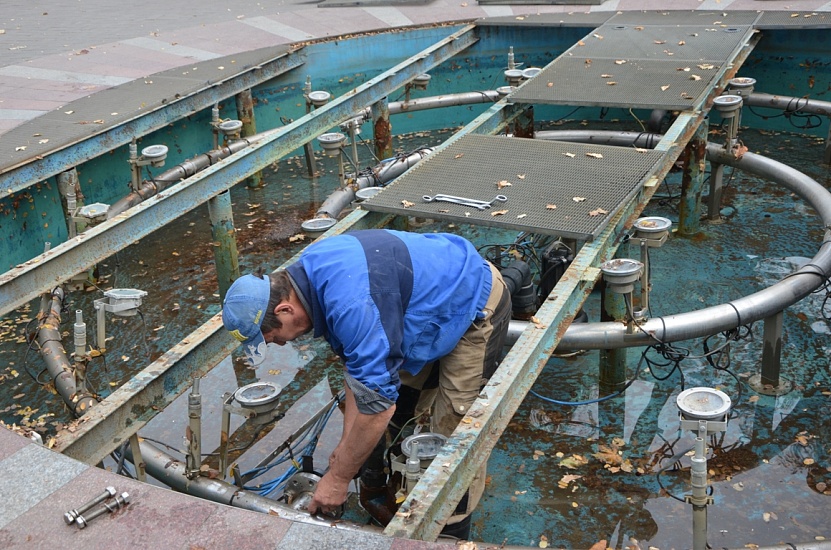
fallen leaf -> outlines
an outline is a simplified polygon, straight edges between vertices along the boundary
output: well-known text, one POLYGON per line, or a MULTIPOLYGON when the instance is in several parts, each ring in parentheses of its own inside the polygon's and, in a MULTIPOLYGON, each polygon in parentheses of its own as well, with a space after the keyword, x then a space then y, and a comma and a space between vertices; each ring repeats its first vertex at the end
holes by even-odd
POLYGON ((678 71, 689 72, 691 69, 688 67, 680 67, 676 69, 678 71))
POLYGON ((15 148, 15 151, 22 151, 26 150, 27 146, 19 146, 15 148))
POLYGON ((617 84, 617 82, 615 81, 607 81, 606 84, 612 86, 617 84))
POLYGON ((593 36, 599 40, 603 40, 604 37, 603 36, 596 33, 594 33, 593 36))
POLYGON ((553 84, 552 82, 548 82, 547 85, 547 87, 551 88, 552 86, 553 88, 553 84))
POLYGON ((464 153, 460 153, 456 155, 455 154, 454 159, 458 159, 463 157, 464 155, 464 153))
POLYGON ((588 157, 598 159, 602 159, 603 157, 603 155, 599 153, 588 152, 586 155, 588 157))
POLYGON ((715 68, 715 66, 711 64, 701 64, 697 65, 698 68, 704 70, 710 70, 715 68))
POLYGON ((600 77, 603 78, 611 78, 614 76, 610 74, 601 74, 600 77))
POLYGON ((686 44, 684 40, 680 40, 678 43, 678 45, 682 46, 686 44))
POLYGON ((547 204, 546 207, 546 209, 552 210, 557 208, 558 207, 554 204, 547 204))
POLYGON ((517 177, 518 179, 523 180, 525 179, 526 175, 524 174, 518 174, 517 177))
POLYGON ((813 465, 815 462, 815 460, 811 458, 807 458, 803 460, 803 464, 809 466, 809 465, 813 465))
POLYGON ((49 139, 47 138, 45 138, 38 141, 39 144, 45 144, 49 142, 49 139))
POLYGON ((740 142, 733 148, 733 156, 737 159, 741 159, 746 152, 748 152, 748 148, 740 142))
POLYGON ((589 216, 594 217, 608 213, 609 212, 601 208, 596 209, 589 212, 589 216))
POLYGON ((74 113, 74 111, 72 110, 68 110, 70 111, 65 111, 65 114, 69 115, 74 113))
POLYGON ((292 242, 291 243, 305 240, 306 237, 307 236, 301 233, 293 236, 289 237, 289 242, 292 242))
POLYGON ((575 202, 583 202, 587 199, 584 197, 583 197, 576 196, 571 199, 575 202))
POLYGON ((666 41, 664 40, 654 40, 653 43, 656 44, 661 45, 666 43, 666 41))
POLYGON ((501 210, 495 211, 490 214, 493 216, 497 216, 506 214, 508 211, 506 208, 505 210, 501 210))
POLYGON ((615 64, 620 65, 627 63, 627 61, 625 60, 617 60, 616 59, 615 64))
POLYGON ((502 189, 505 187, 513 186, 512 185, 509 181, 505 180, 500 180, 496 185, 498 189, 502 189))
POLYGON ((749 396, 748 401, 750 403, 754 403, 759 401, 760 397, 758 395, 754 395, 750 397, 749 396))
POLYGON ((571 158, 575 158, 577 154, 571 153, 565 152, 567 153, 562 153, 563 155, 568 157, 571 158))
POLYGON ((401 203, 404 207, 405 208, 409 208, 415 205, 415 203, 406 200, 402 200, 401 203))
POLYGON ((517 216, 517 219, 521 219, 526 217, 528 215, 526 214, 521 214, 517 216))
POLYGON ((661 90, 664 91, 665 91, 671 87, 668 85, 663 85, 662 87, 661 85, 661 90))
POLYGON ((697 75, 694 74, 690 76, 690 80, 699 81, 701 80, 701 77, 697 75))

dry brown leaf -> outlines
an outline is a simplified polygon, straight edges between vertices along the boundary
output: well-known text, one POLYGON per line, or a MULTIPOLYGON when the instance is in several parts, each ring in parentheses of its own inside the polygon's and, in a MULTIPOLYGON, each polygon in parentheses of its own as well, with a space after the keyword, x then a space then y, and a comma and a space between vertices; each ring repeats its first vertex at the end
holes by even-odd
POLYGON ((508 211, 506 208, 505 210, 501 210, 495 211, 490 214, 493 216, 497 216, 506 214, 508 211))
POLYGON ((517 219, 521 219, 526 217, 528 215, 526 214, 521 214, 517 216, 517 219))
POLYGON ((702 70, 710 70, 715 68, 715 66, 711 64, 701 64, 697 65, 697 67, 702 70))
POLYGON ((554 204, 547 204, 546 207, 546 209, 552 210, 557 208, 558 207, 554 204))
POLYGON ((662 87, 661 85, 661 90, 664 91, 665 91, 671 87, 668 85, 663 85, 662 87))
POLYGON ((604 37, 603 36, 596 33, 594 33, 593 36, 599 40, 603 40, 604 37))
POLYGON ((454 159, 458 159, 464 156, 464 153, 460 153, 456 155, 455 154, 454 159))
POLYGON ((589 216, 594 217, 608 213, 609 212, 601 208, 596 209, 589 212, 589 216))
POLYGON ((571 153, 565 152, 567 153, 562 153, 563 155, 568 157, 570 158, 574 158, 577 156, 573 153, 571 153))
POLYGON ((553 88, 553 82, 548 82, 547 85, 547 87, 551 88, 552 86, 553 88))
POLYGON ((634 30, 640 31, 644 30, 644 27, 642 26, 637 26, 633 28, 636 29, 634 30))
POLYGON ((664 40, 654 40, 653 43, 656 44, 661 45, 666 43, 666 41, 664 40))
POLYGON ((615 81, 607 81, 606 84, 612 86, 616 85, 618 83, 615 81))
POLYGON ((526 175, 524 174, 518 174, 517 177, 518 179, 523 180, 525 179, 526 175))
POLYGON ((699 81, 701 80, 701 77, 697 75, 694 74, 690 76, 690 80, 699 81))
POLYGON ((405 208, 409 208, 415 205, 415 203, 406 200, 402 200, 401 203, 404 207, 405 208))
POLYGON ((734 158, 738 159, 742 158, 744 154, 748 152, 748 148, 742 143, 740 142, 733 148, 733 154, 734 158))
POLYGON ((509 181, 505 180, 502 180, 496 183, 497 188, 501 190, 505 187, 513 186, 512 185, 509 181))
POLYGON ((678 45, 682 46, 686 44, 684 40, 680 40, 678 43, 678 45))
POLYGON ((603 78, 611 78, 614 76, 611 74, 601 74, 600 77, 603 78))
POLYGON ((289 237, 289 242, 296 242, 305 240, 306 237, 307 236, 301 233, 293 236, 289 237))
POLYGON ((676 70, 678 71, 689 72, 691 69, 688 67, 678 67, 676 70))
POLYGON ((583 202, 587 199, 584 197, 583 197, 576 196, 571 199, 575 202, 583 202))
POLYGON ((603 157, 603 155, 599 153, 589 152, 585 154, 588 157, 598 159, 602 159, 603 157))
POLYGON ((622 65, 628 62, 625 60, 616 60, 615 63, 617 65, 622 65))

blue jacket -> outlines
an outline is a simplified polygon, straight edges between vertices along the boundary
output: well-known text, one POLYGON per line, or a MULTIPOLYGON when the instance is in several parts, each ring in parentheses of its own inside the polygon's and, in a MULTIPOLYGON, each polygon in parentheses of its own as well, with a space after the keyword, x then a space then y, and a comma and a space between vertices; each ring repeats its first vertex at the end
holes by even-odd
POLYGON ((427 364, 449 353, 485 306, 491 289, 491 274, 489 265, 466 239, 450 234, 420 234, 387 230, 365 230, 327 238, 306 247, 298 262, 289 267, 288 271, 306 303, 313 324, 315 337, 323 336, 344 360, 348 377, 354 378, 367 389, 394 403, 398 396, 400 368, 415 375, 427 364))

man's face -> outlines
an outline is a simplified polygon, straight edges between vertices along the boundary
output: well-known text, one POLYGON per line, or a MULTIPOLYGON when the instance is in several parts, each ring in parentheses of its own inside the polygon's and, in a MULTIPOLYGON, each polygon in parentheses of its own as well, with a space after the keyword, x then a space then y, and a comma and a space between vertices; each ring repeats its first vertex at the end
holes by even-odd
POLYGON ((287 341, 292 341, 309 331, 312 327, 308 317, 302 309, 293 308, 289 310, 281 310, 279 305, 276 312, 282 323, 282 327, 278 328, 274 328, 263 334, 266 343, 274 343, 281 346, 285 345, 287 341))

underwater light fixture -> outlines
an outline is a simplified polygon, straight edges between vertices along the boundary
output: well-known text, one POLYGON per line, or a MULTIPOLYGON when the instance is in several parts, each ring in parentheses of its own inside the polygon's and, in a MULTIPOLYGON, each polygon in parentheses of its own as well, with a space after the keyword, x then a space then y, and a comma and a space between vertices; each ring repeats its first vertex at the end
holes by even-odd
POLYGON ((501 98, 505 97, 511 94, 516 88, 513 86, 506 85, 508 86, 502 86, 497 88, 496 90, 500 97, 501 98))
POLYGON ((523 71, 519 69, 509 69, 504 71, 504 74, 510 86, 517 87, 522 83, 523 77, 523 71))
POLYGON ((243 386, 234 392, 234 398, 241 406, 254 412, 259 416, 272 410, 276 407, 281 390, 280 386, 271 382, 266 382, 260 381, 243 386))
POLYGON ((221 417, 221 427, 219 457, 219 469, 223 478, 225 476, 227 465, 228 443, 230 435, 230 418, 232 413, 245 417, 255 426, 261 426, 282 417, 284 413, 278 413, 277 408, 282 387, 275 383, 264 381, 258 381, 239 388, 232 393, 223 393, 223 407, 221 417))
POLYGON ((625 258, 620 258, 607 261, 600 265, 600 269, 607 284, 612 292, 623 294, 631 294, 634 289, 634 283, 640 278, 644 264, 636 260, 625 258))
POLYGON ((321 217, 308 220, 301 223, 301 228, 305 231, 314 233, 327 231, 337 223, 337 219, 321 217))
POLYGON ((632 312, 635 319, 639 321, 643 320, 647 317, 649 310, 649 294, 651 290, 649 248, 660 248, 667 240, 672 223, 668 218, 655 216, 639 218, 633 225, 634 233, 630 239, 633 244, 639 245, 642 266, 640 310, 632 312))
POLYGON ((728 91, 733 94, 746 98, 752 94, 756 83, 756 79, 749 77, 736 77, 728 81, 728 91))
POLYGON ((341 148, 346 138, 344 134, 336 132, 322 134, 318 138, 318 140, 325 153, 329 157, 334 158, 340 156, 341 148))
POLYGON ((733 142, 737 137, 739 126, 739 117, 743 103, 743 98, 739 95, 722 95, 713 99, 713 106, 720 114, 723 120, 727 122, 727 139, 724 147, 732 147, 733 142))
POLYGON ((163 166, 165 160, 168 152, 168 147, 160 144, 155 144, 142 149, 141 154, 141 158, 148 161, 152 166, 157 167, 163 166))
POLYGON ((137 314, 142 303, 143 298, 149 294, 145 291, 136 289, 120 288, 122 289, 114 289, 104 292, 105 298, 101 298, 94 300, 93 304, 96 311, 96 328, 97 346, 99 351, 104 352, 106 348, 106 313, 109 312, 121 317, 131 317, 137 314))
POLYGON ((708 492, 709 488, 705 437, 709 434, 726 431, 727 425, 728 413, 732 406, 732 400, 723 392, 714 388, 694 387, 681 392, 676 399, 682 429, 687 429, 696 433, 694 455, 691 459, 691 477, 692 495, 685 495, 685 501, 693 506, 693 550, 703 550, 707 549, 707 506, 715 502, 708 492))
POLYGON ((162 167, 166 158, 168 151, 168 147, 160 144, 151 145, 142 149, 140 157, 138 154, 137 143, 134 137, 129 146, 129 156, 128 161, 131 166, 131 187, 134 191, 137 190, 141 182, 141 167, 145 166, 162 167))
POLYGON ((311 103, 314 107, 321 107, 325 105, 330 101, 332 96, 329 92, 323 91, 313 91, 308 93, 308 98, 311 103))
POLYGON ((530 67, 521 71, 522 73, 522 78, 526 80, 530 79, 538 75, 543 69, 535 67, 530 67))
POLYGON ((412 81, 412 86, 416 89, 423 90, 427 90, 432 77, 428 74, 424 73, 425 74, 420 74, 415 77, 412 81))
POLYGON ((726 427, 726 416, 732 406, 732 401, 729 396, 720 390, 704 387, 694 387, 683 391, 676 397, 676 404, 680 412, 682 428, 698 430, 700 421, 706 421, 714 426, 708 426, 708 432, 724 431, 726 427))
POLYGON ((102 203, 91 203, 93 204, 86 205, 78 209, 74 218, 81 218, 88 222, 92 222, 103 221, 106 217, 109 205, 102 203))
POLYGON ((222 122, 218 126, 219 132, 220 130, 227 139, 232 141, 240 139, 240 135, 243 124, 241 120, 227 120, 222 122))

